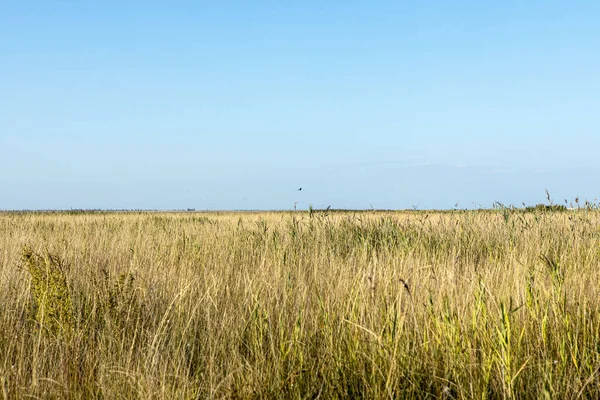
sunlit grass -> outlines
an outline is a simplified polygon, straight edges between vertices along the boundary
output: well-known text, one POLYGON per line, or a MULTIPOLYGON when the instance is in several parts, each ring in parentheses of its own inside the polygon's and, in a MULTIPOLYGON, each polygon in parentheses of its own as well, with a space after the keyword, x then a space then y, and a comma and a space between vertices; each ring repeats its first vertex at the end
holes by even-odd
POLYGON ((600 212, 589 209, 570 211, 533 210, 526 212, 502 208, 493 211, 417 212, 381 212, 183 213, 158 213, 0 214, 0 392, 3 397, 108 398, 307 398, 356 397, 379 398, 600 398, 600 212))

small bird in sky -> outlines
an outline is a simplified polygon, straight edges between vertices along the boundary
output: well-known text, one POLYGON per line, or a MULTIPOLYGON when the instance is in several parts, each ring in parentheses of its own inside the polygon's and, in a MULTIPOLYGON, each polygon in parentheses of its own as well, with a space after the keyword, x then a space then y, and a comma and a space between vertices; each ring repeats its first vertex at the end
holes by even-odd
POLYGON ((301 186, 298 190, 298 191, 302 191, 302 187, 301 186))

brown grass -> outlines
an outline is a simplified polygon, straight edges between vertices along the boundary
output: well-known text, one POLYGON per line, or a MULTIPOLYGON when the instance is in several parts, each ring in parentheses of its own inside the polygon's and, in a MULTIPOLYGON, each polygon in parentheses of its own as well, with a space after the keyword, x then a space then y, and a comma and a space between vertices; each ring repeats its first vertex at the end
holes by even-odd
POLYGON ((304 213, 0 213, 0 396, 7 398, 325 398, 356 397, 379 398, 600 398, 600 213, 588 210, 561 212, 498 211, 437 213, 416 212, 304 213))

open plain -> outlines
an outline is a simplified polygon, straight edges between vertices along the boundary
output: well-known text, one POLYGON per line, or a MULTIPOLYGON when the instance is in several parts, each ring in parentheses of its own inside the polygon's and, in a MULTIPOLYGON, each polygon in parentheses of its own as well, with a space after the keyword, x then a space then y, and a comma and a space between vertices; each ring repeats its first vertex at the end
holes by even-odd
POLYGON ((532 398, 600 398, 600 213, 592 209, 565 211, 499 209, 494 210, 434 212, 418 211, 390 212, 374 211, 126 213, 96 212, 0 213, 0 395, 4 398, 322 398, 532 398))

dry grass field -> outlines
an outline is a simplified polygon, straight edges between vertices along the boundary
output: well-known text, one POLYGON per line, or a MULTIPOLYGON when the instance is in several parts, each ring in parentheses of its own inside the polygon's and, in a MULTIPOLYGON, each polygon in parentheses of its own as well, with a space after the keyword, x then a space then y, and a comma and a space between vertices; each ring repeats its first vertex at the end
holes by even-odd
POLYGON ((114 213, 0 213, 0 398, 105 398, 109 399, 282 398, 344 398, 541 399, 600 399, 600 212, 590 209, 558 212, 499 209, 486 211, 424 212, 114 213))

